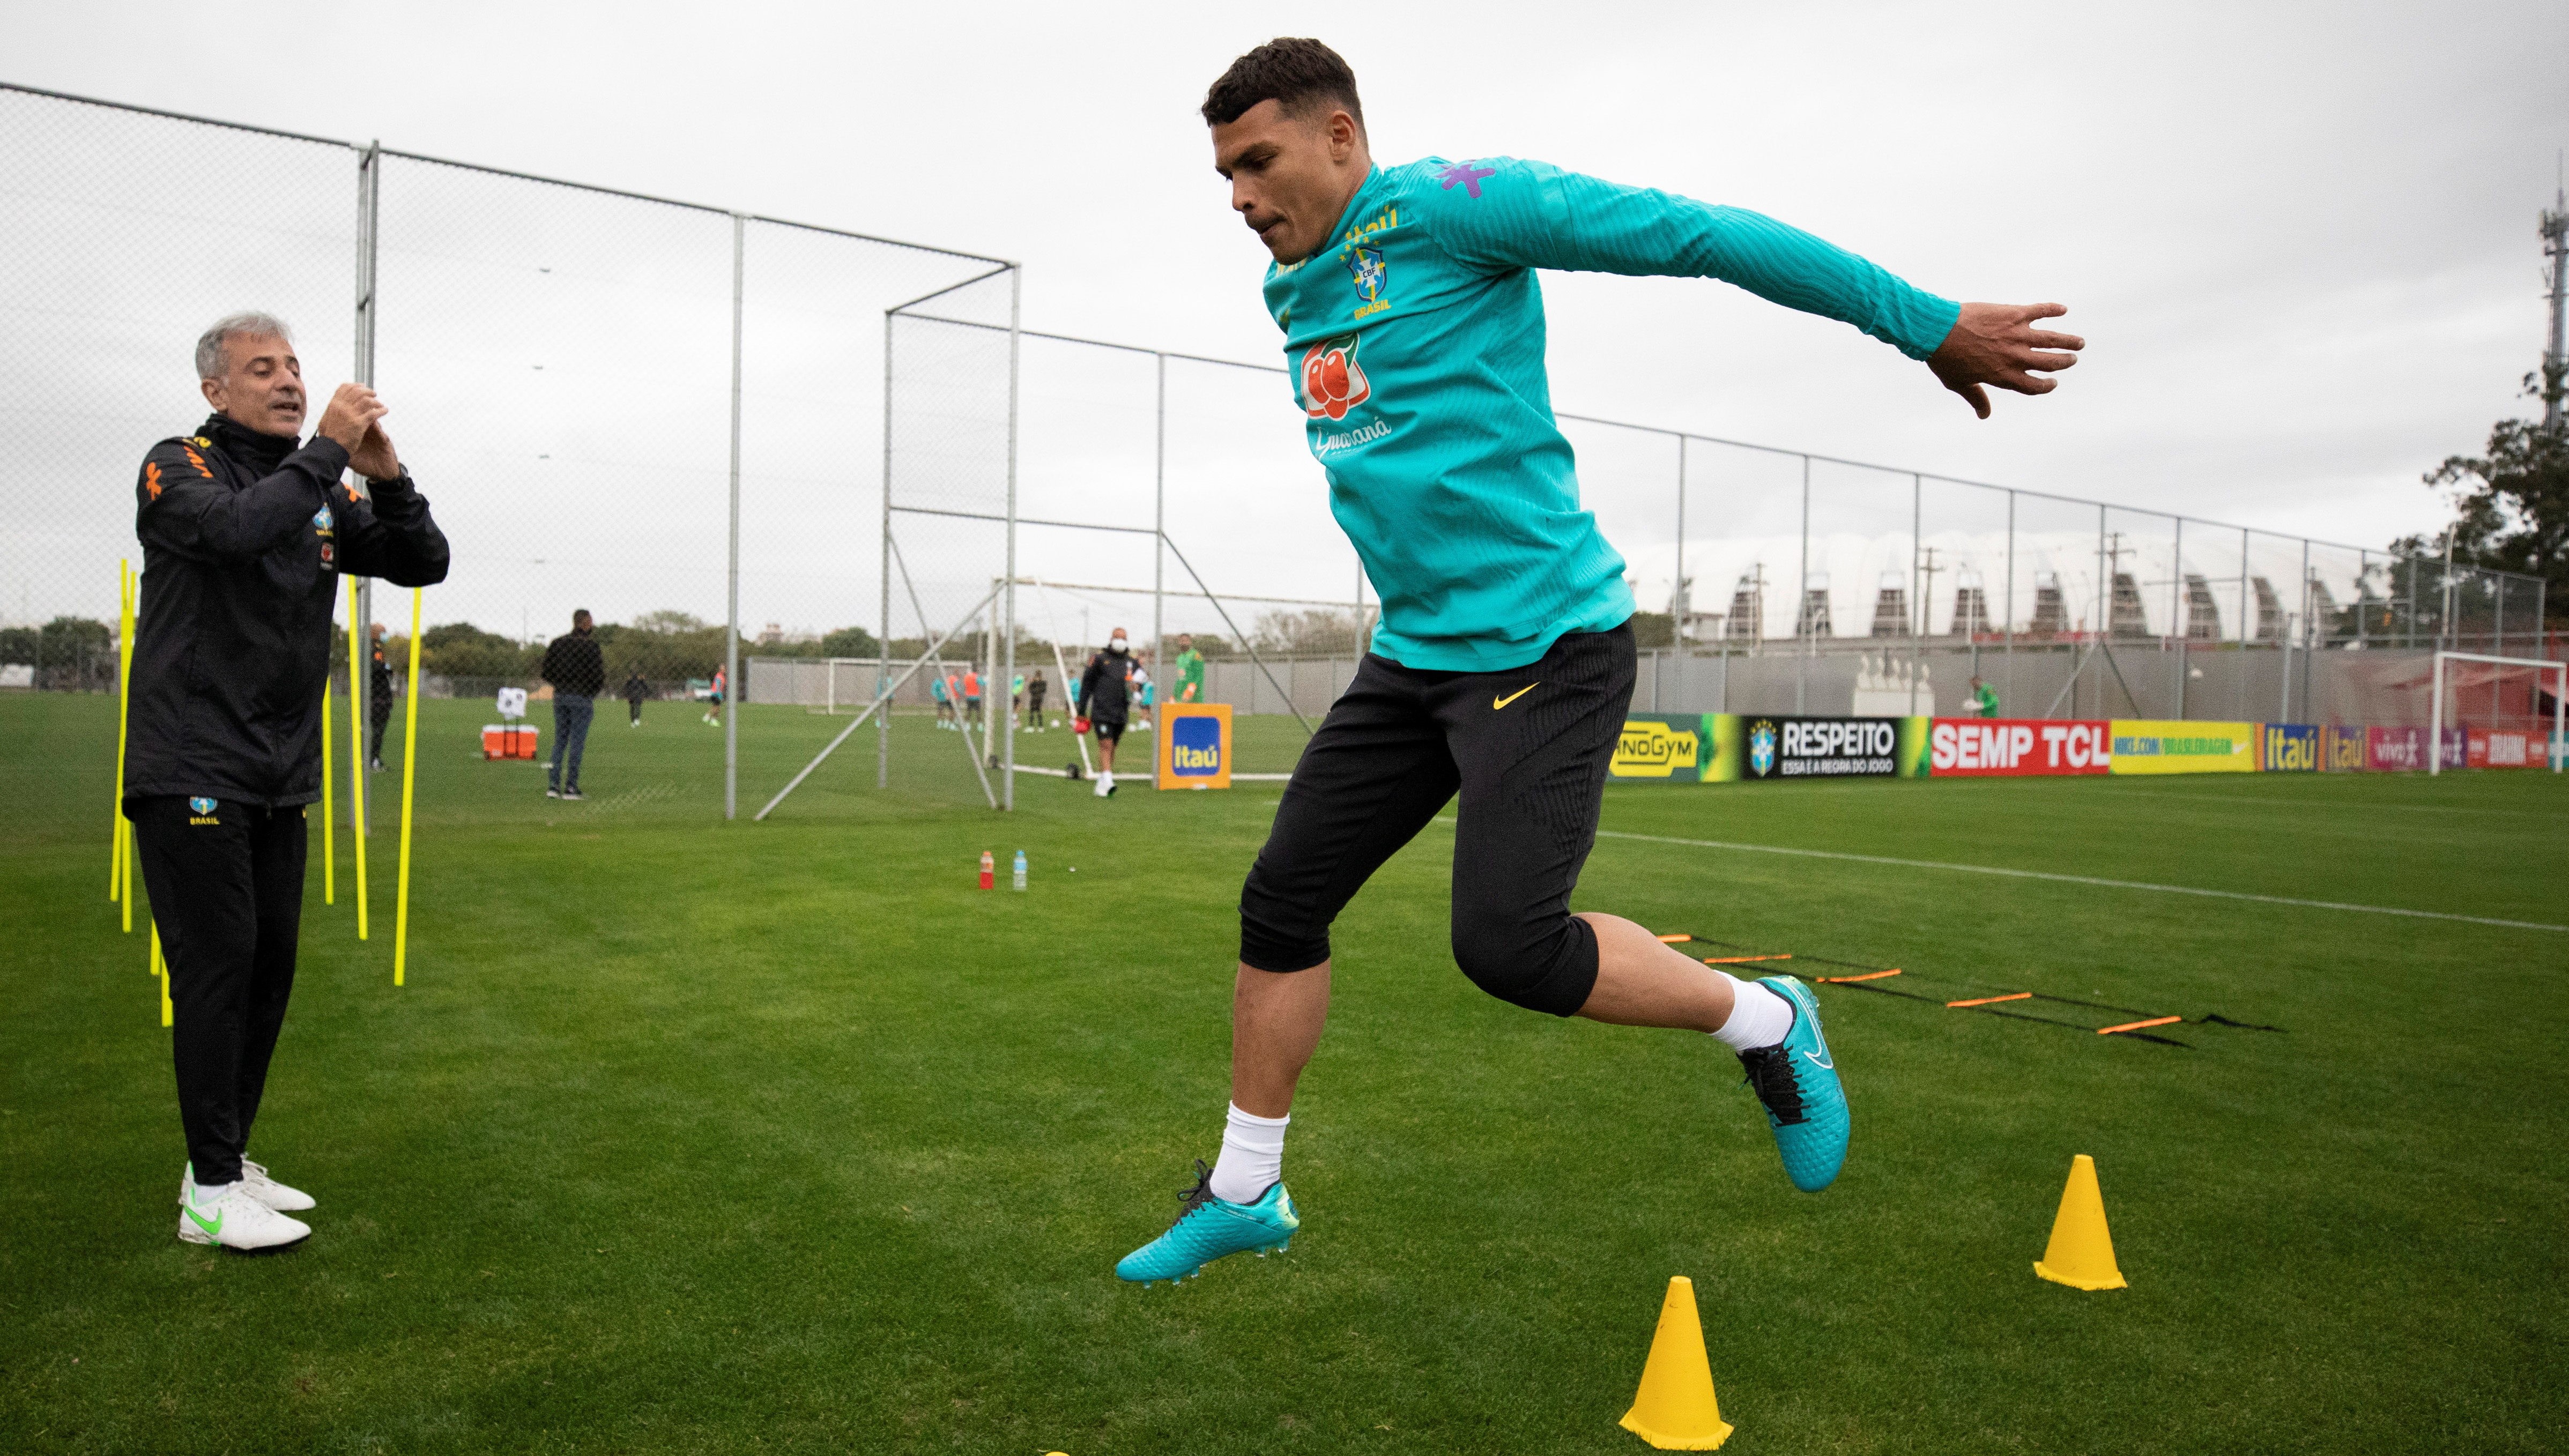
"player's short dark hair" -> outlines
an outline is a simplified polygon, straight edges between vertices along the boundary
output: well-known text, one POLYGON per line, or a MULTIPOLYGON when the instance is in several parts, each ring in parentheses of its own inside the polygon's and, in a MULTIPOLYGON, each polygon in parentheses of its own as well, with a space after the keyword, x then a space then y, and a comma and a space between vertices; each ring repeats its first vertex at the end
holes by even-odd
POLYGON ((1264 101, 1275 100, 1287 114, 1306 115, 1317 106, 1342 106, 1362 131, 1364 123, 1354 75, 1342 57, 1315 38, 1277 38, 1239 57, 1209 90, 1201 111, 1208 126, 1228 125, 1264 101))

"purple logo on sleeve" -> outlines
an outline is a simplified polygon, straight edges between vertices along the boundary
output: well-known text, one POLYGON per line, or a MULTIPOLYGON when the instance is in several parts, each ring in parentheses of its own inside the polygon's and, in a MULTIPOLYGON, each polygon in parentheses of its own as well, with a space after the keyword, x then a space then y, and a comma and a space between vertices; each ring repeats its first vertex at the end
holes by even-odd
POLYGON ((1481 196, 1479 182, 1495 175, 1495 169, 1476 167, 1468 163, 1451 165, 1438 176, 1444 189, 1450 190, 1459 182, 1465 186, 1470 197, 1476 200, 1481 196))

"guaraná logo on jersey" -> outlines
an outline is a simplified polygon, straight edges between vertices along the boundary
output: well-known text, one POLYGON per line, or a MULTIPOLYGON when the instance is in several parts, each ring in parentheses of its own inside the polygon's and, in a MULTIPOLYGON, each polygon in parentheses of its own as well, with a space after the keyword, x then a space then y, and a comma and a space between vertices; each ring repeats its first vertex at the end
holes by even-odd
POLYGON ((1308 417, 1342 421, 1349 411, 1370 399, 1370 386, 1356 359, 1360 336, 1351 333, 1319 342, 1306 351, 1299 368, 1304 408, 1308 417))
POLYGON ((1749 765, 1754 776, 1762 778, 1767 776, 1775 765, 1778 739, 1775 725, 1771 721, 1761 720, 1752 727, 1749 738, 1748 755, 1749 765))

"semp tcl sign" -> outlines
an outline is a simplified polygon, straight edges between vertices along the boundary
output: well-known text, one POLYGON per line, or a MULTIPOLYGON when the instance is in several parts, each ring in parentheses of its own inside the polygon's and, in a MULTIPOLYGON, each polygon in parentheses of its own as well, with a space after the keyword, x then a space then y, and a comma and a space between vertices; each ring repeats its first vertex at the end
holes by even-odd
POLYGON ((2108 774, 2112 760, 2110 724, 2106 721, 1935 718, 1930 735, 1930 769, 1935 776, 2009 776, 2108 774))

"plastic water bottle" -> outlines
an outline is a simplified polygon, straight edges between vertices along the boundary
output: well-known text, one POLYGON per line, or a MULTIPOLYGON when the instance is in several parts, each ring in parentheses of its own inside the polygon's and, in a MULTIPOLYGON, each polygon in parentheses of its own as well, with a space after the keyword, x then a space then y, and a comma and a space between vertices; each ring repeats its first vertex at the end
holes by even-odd
POLYGON ((994 858, 992 852, 986 850, 980 855, 977 888, 984 890, 992 889, 994 885, 994 858))
POLYGON ((1018 850, 1014 856, 1012 871, 1012 890, 1023 893, 1027 887, 1027 861, 1024 851, 1018 850))

